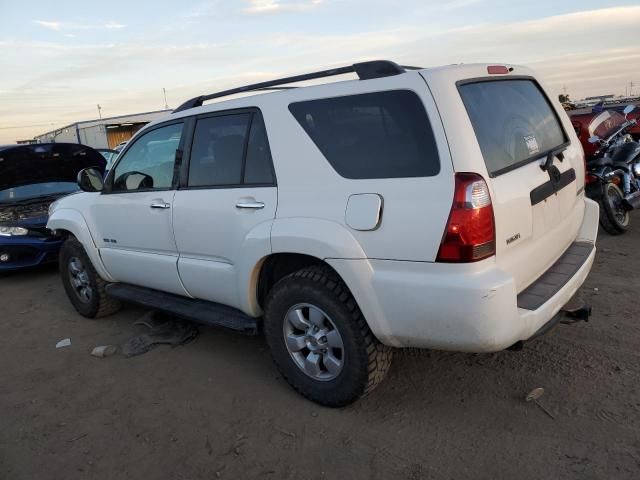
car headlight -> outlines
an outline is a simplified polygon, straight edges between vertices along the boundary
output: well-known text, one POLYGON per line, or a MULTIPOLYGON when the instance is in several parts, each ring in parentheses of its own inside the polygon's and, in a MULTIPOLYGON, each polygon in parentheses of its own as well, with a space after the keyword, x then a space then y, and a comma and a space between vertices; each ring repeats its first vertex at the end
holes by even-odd
POLYGON ((0 226, 0 236, 23 236, 28 234, 28 230, 24 228, 20 227, 12 227, 0 226))

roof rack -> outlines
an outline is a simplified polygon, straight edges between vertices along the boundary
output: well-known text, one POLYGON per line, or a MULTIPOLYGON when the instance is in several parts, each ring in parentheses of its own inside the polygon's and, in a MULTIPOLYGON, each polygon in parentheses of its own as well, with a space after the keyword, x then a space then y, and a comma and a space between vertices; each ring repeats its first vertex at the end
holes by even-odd
POLYGON ((287 84, 321 78, 323 78, 355 72, 361 80, 379 78, 396 75, 403 73, 407 70, 417 70, 422 67, 404 66, 399 65, 394 62, 386 60, 378 60, 358 63, 348 66, 299 75, 263 82, 248 85, 192 98, 175 109, 172 113, 175 113, 196 107, 202 106, 204 101, 240 93, 259 90, 276 90, 296 87, 282 87, 287 84))

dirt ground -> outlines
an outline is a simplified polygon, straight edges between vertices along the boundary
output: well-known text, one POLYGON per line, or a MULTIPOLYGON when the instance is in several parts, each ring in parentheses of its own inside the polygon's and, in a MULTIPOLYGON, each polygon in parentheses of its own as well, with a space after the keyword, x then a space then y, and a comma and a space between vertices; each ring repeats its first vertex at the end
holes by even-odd
POLYGON ((591 323, 558 327, 546 336, 526 345, 524 351, 481 355, 434 352, 397 352, 388 378, 373 394, 350 407, 336 410, 322 408, 301 398, 279 377, 262 340, 204 327, 195 342, 174 349, 162 346, 142 356, 127 359, 118 355, 100 360, 89 355, 94 345, 121 344, 144 328, 132 325, 145 311, 129 306, 111 318, 93 321, 79 317, 68 302, 54 267, 0 277, 0 480, 37 479, 214 479, 218 478, 313 479, 640 479, 640 255, 640 216, 634 216, 632 232, 616 239, 601 232, 596 266, 579 295, 595 309, 591 323), (540 402, 553 414, 554 420, 523 397, 536 386, 547 390, 540 402), (54 344, 69 336, 72 346, 57 350, 54 344))

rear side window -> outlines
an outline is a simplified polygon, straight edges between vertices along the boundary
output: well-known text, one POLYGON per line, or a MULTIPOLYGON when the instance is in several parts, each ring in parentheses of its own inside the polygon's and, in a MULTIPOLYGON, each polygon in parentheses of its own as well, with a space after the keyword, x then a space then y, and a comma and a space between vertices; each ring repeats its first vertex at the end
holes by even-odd
POLYGON ((491 176, 496 176, 542 156, 567 142, 568 140, 554 109, 538 86, 533 80, 507 80, 485 81, 460 85, 459 90, 472 124, 484 158, 486 166, 491 176))
POLYGON ((202 186, 235 185, 241 184, 242 166, 247 133, 251 114, 217 116, 198 119, 196 124, 189 168, 188 186, 202 186))
POLYGON ((290 111, 338 174, 351 179, 401 178, 406 177, 424 177, 438 175, 440 165, 434 135, 426 112, 421 100, 413 91, 399 90, 322 99, 294 103, 289 106, 290 111))
POLYGON ((240 113, 199 118, 196 123, 189 166, 188 187, 256 185, 272 185, 274 181, 271 158, 264 125, 261 116, 257 113, 240 113))

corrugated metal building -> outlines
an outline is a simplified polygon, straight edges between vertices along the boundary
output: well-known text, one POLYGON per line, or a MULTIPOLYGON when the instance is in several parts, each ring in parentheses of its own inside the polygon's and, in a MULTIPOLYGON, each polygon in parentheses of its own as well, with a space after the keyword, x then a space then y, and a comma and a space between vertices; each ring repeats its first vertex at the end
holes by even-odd
POLYGON ((34 137, 38 143, 59 143, 63 142, 84 144, 96 148, 113 148, 122 142, 128 140, 141 128, 150 122, 170 114, 172 110, 155 111, 79 122, 74 123, 34 137))

